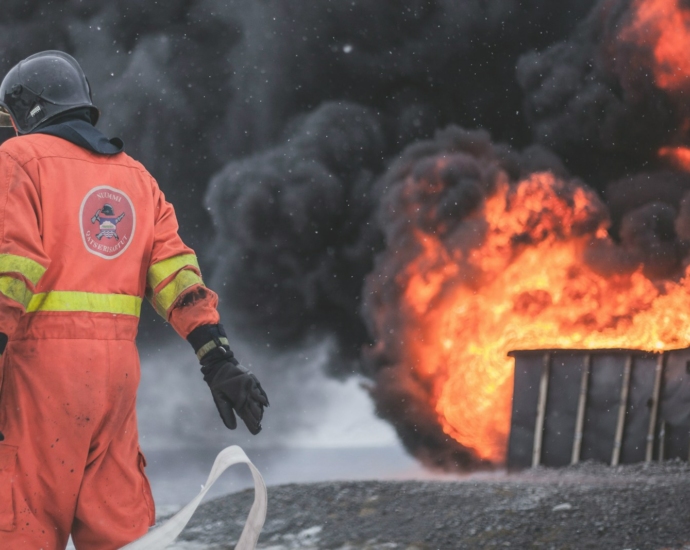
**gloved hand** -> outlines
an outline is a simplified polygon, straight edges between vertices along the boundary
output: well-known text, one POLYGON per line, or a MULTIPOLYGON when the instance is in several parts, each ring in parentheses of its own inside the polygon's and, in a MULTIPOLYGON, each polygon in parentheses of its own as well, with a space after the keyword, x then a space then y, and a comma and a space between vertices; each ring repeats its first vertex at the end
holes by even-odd
POLYGON ((192 344, 200 359, 202 373, 211 390, 214 401, 224 423, 230 429, 235 429, 237 425, 235 413, 242 419, 251 433, 255 435, 261 431, 261 422, 263 415, 263 408, 269 406, 267 395, 254 375, 238 363, 229 347, 222 325, 205 325, 194 330, 187 338, 192 344))

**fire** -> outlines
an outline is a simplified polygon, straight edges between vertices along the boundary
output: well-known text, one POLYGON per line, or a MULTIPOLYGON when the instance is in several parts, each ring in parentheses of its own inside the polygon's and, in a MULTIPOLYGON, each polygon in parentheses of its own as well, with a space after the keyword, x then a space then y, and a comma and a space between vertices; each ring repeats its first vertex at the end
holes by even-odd
MULTIPOLYGON (((666 92, 677 107, 681 141, 685 141, 687 134, 690 130, 690 116, 687 110, 685 93, 690 86, 690 58, 687 53, 690 49, 690 8, 681 6, 681 0, 635 0, 632 7, 632 20, 623 30, 619 37, 623 43, 630 43, 651 53, 650 57, 636 56, 636 61, 644 68, 652 73, 656 87, 666 92)), ((682 146, 666 146, 658 149, 658 157, 668 165, 677 170, 690 172, 690 148, 682 146)))
POLYGON ((625 274, 601 275, 586 263, 586 252, 596 245, 615 247, 607 235, 605 221, 589 228, 599 199, 588 189, 563 182, 548 173, 537 173, 514 186, 502 182, 470 221, 482 224, 483 232, 470 250, 449 250, 434 233, 415 231, 421 252, 404 273, 405 342, 410 364, 431 387, 433 405, 443 430, 482 459, 496 463, 504 461, 510 424, 513 362, 506 354, 515 349, 563 348, 623 348, 661 350, 690 346, 690 280, 657 283, 644 276, 641 270, 625 274))
MULTIPOLYGON (((560 180, 550 173, 536 173, 519 182, 511 180, 490 149, 463 136, 434 158, 417 149, 396 169, 393 182, 402 184, 391 205, 399 217, 390 236, 393 248, 370 288, 383 289, 381 321, 376 320, 383 360, 406 370, 403 383, 412 371, 410 397, 428 406, 445 433, 482 460, 496 464, 504 462, 510 426, 513 362, 507 355, 512 349, 574 349, 626 348, 653 351, 690 347, 690 267, 673 280, 651 280, 640 265, 636 271, 624 262, 634 257, 608 237, 607 209, 597 195, 584 186, 560 180), (619 270, 606 273, 589 259, 603 251, 626 260, 616 263, 619 270), (395 290, 386 285, 388 275, 395 269, 395 290), (457 197, 457 212, 449 207, 457 197)), ((676 122, 660 140, 657 155, 663 165, 690 173, 690 147, 686 147, 690 124, 687 96, 690 91, 690 8, 689 0, 630 0, 612 36, 602 27, 602 52, 614 74, 627 84, 618 90, 631 105, 650 101, 649 112, 666 114, 676 122)), ((418 428, 413 418, 407 428, 418 428)))
POLYGON ((690 148, 684 147, 662 147, 658 153, 659 157, 675 169, 687 172, 690 172, 690 148))
POLYGON ((621 38, 625 41, 630 40, 638 44, 649 46, 652 50, 654 61, 653 71, 656 85, 660 88, 671 92, 676 91, 688 86, 690 73, 690 59, 687 54, 690 49, 690 10, 681 7, 678 0, 636 0, 633 7, 633 19, 630 25, 623 31, 621 38))

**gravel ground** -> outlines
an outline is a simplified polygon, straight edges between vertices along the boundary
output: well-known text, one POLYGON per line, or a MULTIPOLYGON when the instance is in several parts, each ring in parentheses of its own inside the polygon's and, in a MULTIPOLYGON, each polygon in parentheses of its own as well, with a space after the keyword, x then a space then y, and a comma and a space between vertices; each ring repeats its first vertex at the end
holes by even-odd
MULTIPOLYGON (((663 464, 637 465, 614 468, 587 463, 558 470, 542 469, 465 481, 344 482, 283 485, 269 488, 268 518, 258 547, 267 550, 385 550, 477 549, 486 548, 594 549, 690 549, 690 469, 686 463, 670 462, 663 464)), ((175 550, 217 550, 234 548, 253 497, 253 491, 249 490, 219 498, 203 505, 175 546, 175 550)))

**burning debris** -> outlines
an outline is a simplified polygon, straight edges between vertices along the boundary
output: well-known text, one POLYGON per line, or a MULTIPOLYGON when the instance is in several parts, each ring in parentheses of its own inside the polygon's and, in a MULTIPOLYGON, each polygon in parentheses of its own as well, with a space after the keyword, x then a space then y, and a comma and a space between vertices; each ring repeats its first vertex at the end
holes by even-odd
POLYGON ((415 432, 431 433, 422 419, 443 430, 451 462, 468 462, 456 456, 463 451, 481 461, 501 463, 505 456, 512 390, 512 360, 506 357, 511 350, 542 348, 606 348, 627 347, 652 350, 684 347, 690 344, 690 286, 683 281, 657 280, 645 274, 643 259, 654 258, 660 230, 673 230, 674 214, 654 203, 636 211, 621 230, 624 242, 617 244, 609 237, 607 209, 595 193, 580 182, 545 171, 504 148, 491 146, 485 134, 450 131, 441 133, 435 142, 415 145, 395 164, 381 183, 387 190, 380 210, 387 244, 366 284, 367 313, 376 343, 370 354, 380 381, 373 392, 381 414, 396 424, 406 443, 415 453, 420 441, 415 432), (400 401, 414 395, 415 407, 400 407, 400 401))

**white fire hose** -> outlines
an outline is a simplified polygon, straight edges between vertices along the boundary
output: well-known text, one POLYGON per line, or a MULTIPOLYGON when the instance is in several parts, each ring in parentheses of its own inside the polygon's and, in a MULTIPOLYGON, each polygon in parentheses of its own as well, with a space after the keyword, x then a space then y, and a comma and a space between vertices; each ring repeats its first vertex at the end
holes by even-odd
POLYGON ((188 504, 166 522, 139 539, 125 546, 120 550, 163 550, 172 544, 185 527, 206 494, 224 471, 235 464, 244 463, 249 466, 253 478, 255 494, 253 503, 241 535, 234 550, 254 550, 265 521, 267 506, 267 492, 265 483, 260 473, 240 447, 236 446, 231 446, 220 452, 214 463, 206 483, 199 494, 188 504))

